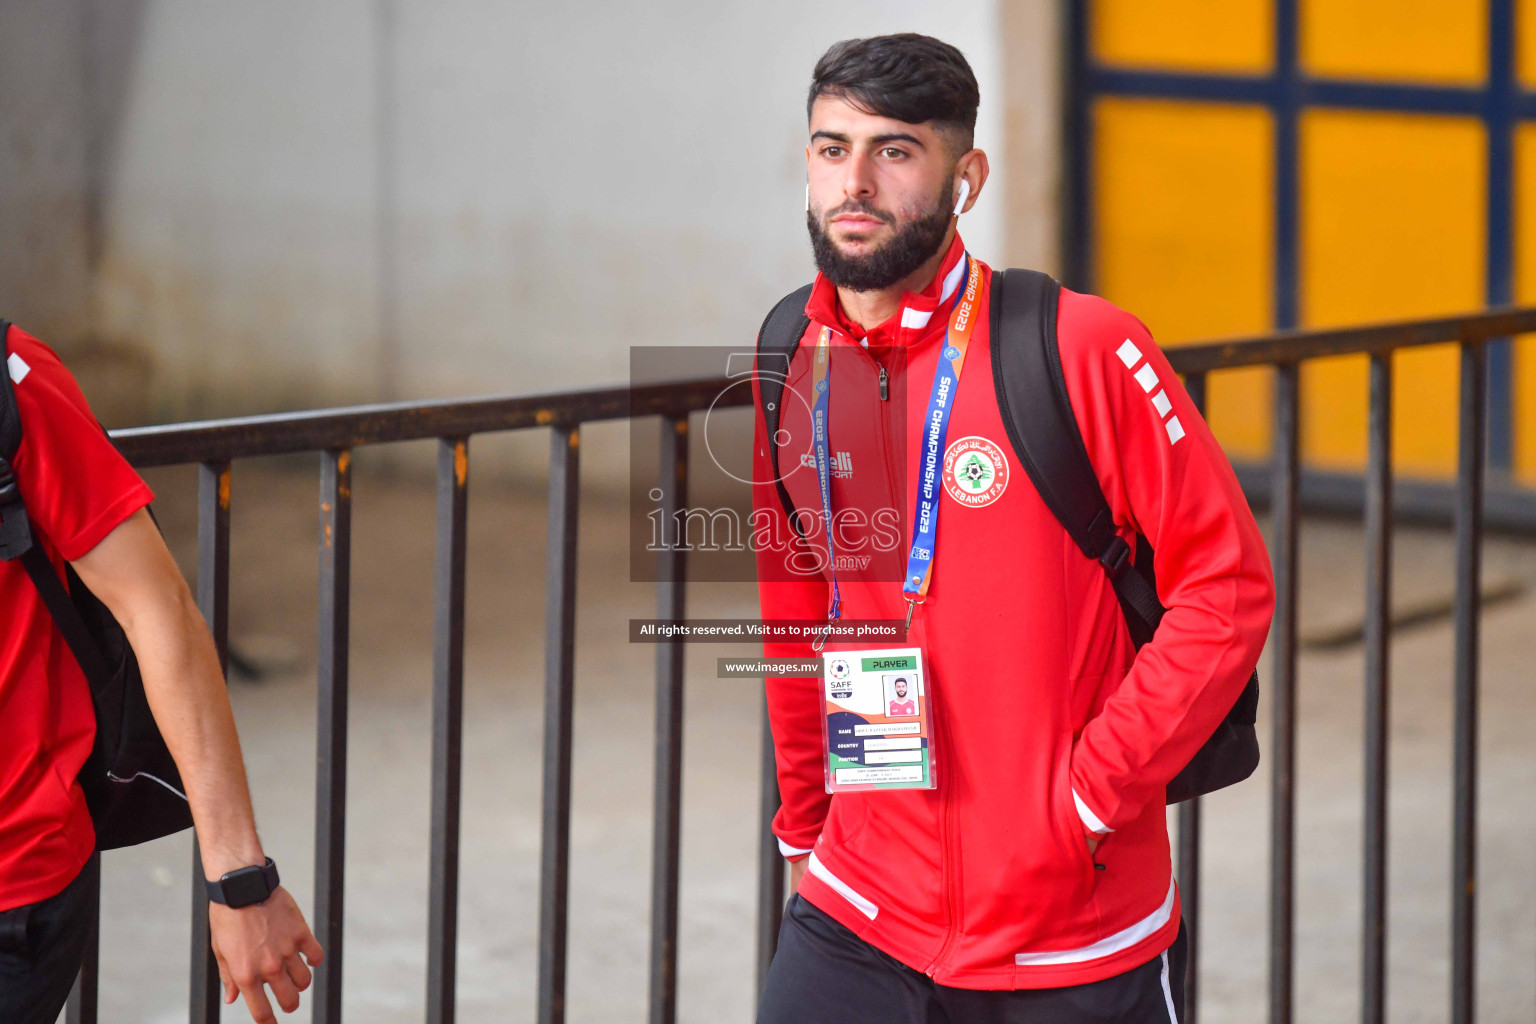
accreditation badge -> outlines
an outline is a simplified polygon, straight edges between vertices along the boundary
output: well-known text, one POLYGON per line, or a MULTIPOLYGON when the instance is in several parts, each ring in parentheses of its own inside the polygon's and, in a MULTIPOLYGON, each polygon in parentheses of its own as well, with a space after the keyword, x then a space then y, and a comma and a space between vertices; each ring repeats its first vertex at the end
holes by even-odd
POLYGON ((931 707, 923 656, 920 647, 823 652, 824 742, 826 753, 826 788, 829 793, 878 789, 933 789, 931 707))

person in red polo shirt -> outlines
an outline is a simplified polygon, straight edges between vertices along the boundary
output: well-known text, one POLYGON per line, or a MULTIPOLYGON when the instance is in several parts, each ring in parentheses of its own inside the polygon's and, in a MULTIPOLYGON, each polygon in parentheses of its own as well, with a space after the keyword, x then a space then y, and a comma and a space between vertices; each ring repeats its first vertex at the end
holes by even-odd
MULTIPOLYGON (((199 839, 206 878, 268 863, 257 834, 234 721, 212 637, 146 508, 153 495, 100 428, 72 377, 51 349, 13 326, 6 335, 7 364, 24 436, 10 464, 38 540, 61 575, 66 561, 122 624, 138 658, 150 707, 183 778, 199 839)), ((76 976, 96 913, 95 831, 77 775, 94 746, 95 720, 88 683, 19 561, 0 561, 0 807, 0 1021, 9 1024, 53 1024, 76 976)), ((323 953, 290 895, 280 885, 261 903, 237 908, 211 903, 209 921, 227 1003, 243 992, 252 1017, 262 1024, 275 1021, 264 985, 288 1013, 294 1011, 323 953)))

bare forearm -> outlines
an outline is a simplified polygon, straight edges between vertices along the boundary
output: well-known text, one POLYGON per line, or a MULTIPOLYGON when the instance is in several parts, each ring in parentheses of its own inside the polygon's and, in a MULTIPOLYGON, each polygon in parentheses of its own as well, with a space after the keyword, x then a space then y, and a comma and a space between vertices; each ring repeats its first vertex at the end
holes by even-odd
MULTIPOLYGON (((89 553, 73 562, 83 582, 104 602, 121 623, 138 658, 148 703, 182 777, 198 833, 204 874, 211 879, 263 861, 233 715, 212 639, 168 550, 148 514, 142 509, 117 527, 89 553)), ((324 954, 291 896, 280 885, 263 903, 238 907, 210 905, 211 939, 228 1003, 242 993, 258 1024, 276 1024, 264 987, 268 986, 284 1011, 293 1012, 311 981, 310 966, 321 963, 324 954)))
POLYGON ((164 601, 142 609, 125 628, 138 657, 148 702, 182 777, 197 829, 205 875, 215 879, 236 868, 262 863, 263 854, 256 830, 238 737, 217 654, 204 621, 184 588, 164 601))

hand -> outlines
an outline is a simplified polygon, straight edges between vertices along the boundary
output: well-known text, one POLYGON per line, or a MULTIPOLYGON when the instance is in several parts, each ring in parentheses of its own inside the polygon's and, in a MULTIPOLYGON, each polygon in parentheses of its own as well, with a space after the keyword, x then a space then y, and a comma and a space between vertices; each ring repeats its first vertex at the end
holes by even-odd
POLYGON ((280 1007, 289 1014, 299 1007, 299 993, 309 987, 312 979, 310 968, 323 962, 323 951, 291 896, 281 885, 262 904, 235 909, 211 902, 209 908, 211 944, 216 957, 226 1003, 231 1003, 242 993, 256 1024, 277 1024, 263 986, 269 986, 280 1007))
POLYGON ((791 862, 789 866, 790 870, 790 891, 793 892, 797 890, 799 885, 807 870, 809 862, 809 857, 805 857, 798 861, 791 862))

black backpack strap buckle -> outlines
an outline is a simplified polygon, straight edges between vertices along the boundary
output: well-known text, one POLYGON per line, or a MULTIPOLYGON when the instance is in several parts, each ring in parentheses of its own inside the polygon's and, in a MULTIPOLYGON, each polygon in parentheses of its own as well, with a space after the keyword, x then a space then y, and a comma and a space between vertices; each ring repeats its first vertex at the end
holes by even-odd
POLYGON ((1130 547, 1120 536, 1114 535, 1108 544, 1098 560, 1112 580, 1119 580, 1133 563, 1130 556, 1130 547))
POLYGON ((13 471, 8 460, 0 456, 0 560, 10 561, 18 558, 32 547, 33 542, 31 528, 13 471))

